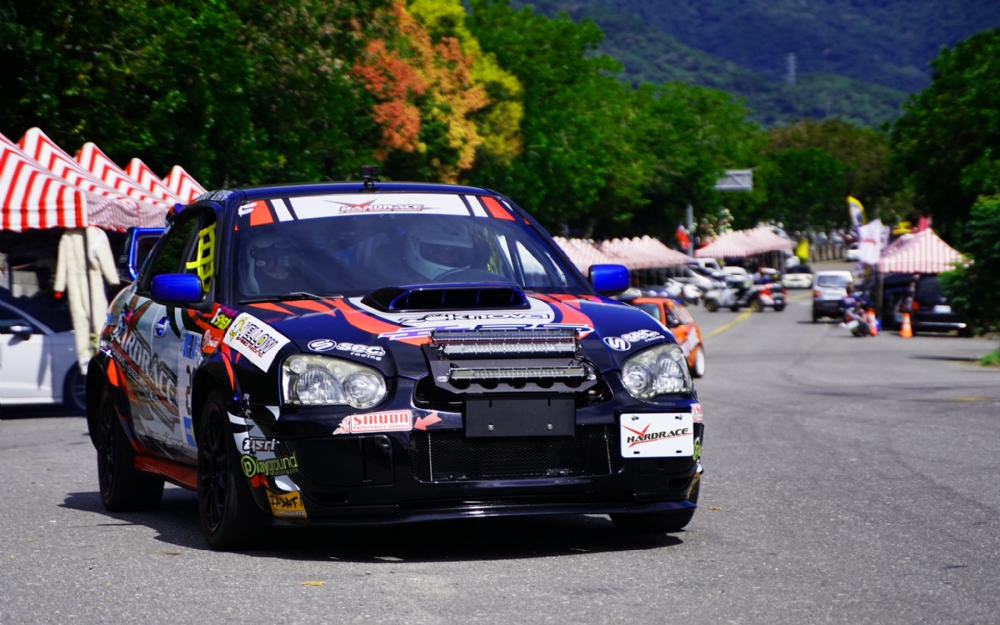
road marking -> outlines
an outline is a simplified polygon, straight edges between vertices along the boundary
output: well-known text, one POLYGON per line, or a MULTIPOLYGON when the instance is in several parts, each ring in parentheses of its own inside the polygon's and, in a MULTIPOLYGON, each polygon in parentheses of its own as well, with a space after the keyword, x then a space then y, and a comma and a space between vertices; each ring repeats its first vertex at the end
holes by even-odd
POLYGON ((733 320, 718 328, 708 333, 704 338, 710 338, 719 334, 754 314, 752 311, 748 311, 740 314, 733 320))
POLYGON ((788 297, 789 301, 802 301, 807 300, 812 298, 812 293, 800 293, 788 297))
POLYGON ((957 397, 955 398, 947 398, 947 400, 954 401, 966 402, 970 402, 991 401, 991 398, 979 397, 957 397))

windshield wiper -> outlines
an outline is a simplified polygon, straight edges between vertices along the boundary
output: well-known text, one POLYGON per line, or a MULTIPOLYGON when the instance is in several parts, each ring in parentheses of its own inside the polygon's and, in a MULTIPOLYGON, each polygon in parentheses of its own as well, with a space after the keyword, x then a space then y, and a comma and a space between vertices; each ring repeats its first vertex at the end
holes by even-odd
POLYGON ((299 291, 284 294, 263 296, 252 298, 242 299, 237 302, 240 304, 286 301, 307 299, 318 300, 333 298, 344 298, 341 294, 332 294, 319 295, 307 292, 299 291))

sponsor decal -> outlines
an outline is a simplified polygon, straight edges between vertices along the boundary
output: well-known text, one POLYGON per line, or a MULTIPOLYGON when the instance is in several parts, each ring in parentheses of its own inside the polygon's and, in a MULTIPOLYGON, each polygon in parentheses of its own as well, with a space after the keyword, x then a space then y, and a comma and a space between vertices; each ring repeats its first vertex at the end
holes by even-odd
POLYGON ((209 324, 218 329, 223 331, 227 329, 235 318, 239 313, 235 310, 221 305, 216 311, 209 323, 209 324))
POLYGON ((249 314, 241 313, 230 325, 223 338, 223 342, 244 356, 251 362, 263 371, 267 371, 279 350, 289 343, 289 339, 279 333, 269 325, 249 314))
POLYGON ((365 433, 372 432, 407 431, 412 430, 412 412, 407 410, 389 411, 359 415, 352 415, 344 418, 333 434, 365 433))
MULTIPOLYGON (((145 339, 138 332, 130 332, 122 344, 122 348, 127 356, 133 361, 134 365, 144 376, 155 391, 168 400, 173 407, 177 407, 176 389, 177 383, 177 374, 161 361, 158 354, 154 353, 145 339)), ((173 426, 173 422, 167 425, 173 426)))
POLYGON ((702 448, 701 439, 697 438, 694 442, 694 446, 692 460, 697 461, 701 458, 702 448))
POLYGON ((647 342, 658 339, 662 339, 665 337, 659 332, 643 329, 624 334, 620 337, 627 342, 635 343, 638 342, 647 342))
POLYGON ((367 358, 378 361, 385 355, 385 351, 383 347, 379 346, 369 346, 344 342, 337 343, 331 339, 317 339, 309 342, 308 347, 311 351, 324 352, 332 350, 348 352, 352 355, 367 358))
POLYGON ((665 430, 649 432, 651 424, 647 424, 642 430, 633 429, 623 425, 624 429, 632 434, 627 436, 625 441, 630 448, 640 444, 653 442, 658 440, 690 436, 692 432, 690 428, 685 427, 672 430, 665 430))
POLYGON ((694 453, 693 421, 690 413, 647 413, 643 414, 621 414, 620 431, 620 447, 622 456, 627 458, 644 457, 691 457, 694 453))
POLYGON ((700 403, 696 403, 691 406, 692 419, 694 423, 703 423, 703 408, 700 403))
POLYGON ((252 213, 256 205, 256 202, 252 202, 241 205, 238 210, 238 215, 241 217, 246 215, 252 213))
POLYGON ((241 455, 241 466, 243 471, 247 478, 252 478, 257 475, 270 477, 278 475, 286 475, 293 474, 298 472, 297 458, 295 452, 291 456, 279 458, 258 459, 251 455, 241 455))
POLYGON ((247 452, 273 452, 277 443, 276 439, 268 439, 248 436, 242 440, 242 451, 247 452))
POLYGON ((157 337, 163 337, 169 324, 170 320, 169 316, 163 316, 154 326, 154 332, 157 337))
POLYGON ((331 203, 340 205, 339 213, 343 214, 348 213, 383 212, 417 212, 425 210, 425 205, 421 204, 411 203, 390 204, 386 203, 379 204, 377 199, 373 199, 363 203, 350 203, 330 200, 331 203))
POLYGON ((271 508, 272 513, 275 517, 292 518, 307 518, 306 513, 301 496, 300 492, 295 492, 280 494, 269 491, 267 491, 268 500, 271 508))
POLYGON ((189 360, 200 361, 202 344, 202 336, 196 333, 184 332, 184 341, 182 349, 182 357, 189 360))
POLYGON ((574 329, 581 338, 594 331, 591 326, 576 324, 544 323, 537 324, 459 324, 437 325, 393 331, 379 334, 379 338, 394 340, 399 340, 415 338, 430 337, 434 331, 443 330, 477 330, 481 329, 500 330, 526 330, 549 329, 574 329))
POLYGON ((227 190, 219 190, 204 194, 195 199, 198 201, 215 201, 221 203, 225 203, 226 199, 234 192, 227 190))
POLYGON ((609 347, 617 351, 628 351, 631 347, 631 343, 626 339, 619 337, 604 337, 603 342, 609 347))
POLYGON ((201 348, 203 353, 208 354, 213 353, 220 343, 220 338, 211 330, 206 330, 202 337, 201 348))

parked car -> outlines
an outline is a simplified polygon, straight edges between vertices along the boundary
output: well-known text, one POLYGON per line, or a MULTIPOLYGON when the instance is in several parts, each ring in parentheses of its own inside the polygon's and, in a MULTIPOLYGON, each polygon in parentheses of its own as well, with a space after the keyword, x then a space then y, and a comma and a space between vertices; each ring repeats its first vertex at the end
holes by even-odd
POLYGON ((464 186, 382 182, 363 169, 364 182, 286 185, 215 191, 174 214, 138 276, 112 303, 98 354, 90 363, 87 391, 87 423, 95 446, 101 501, 112 512, 156 508, 166 480, 198 492, 199 521, 208 545, 219 550, 253 546, 269 526, 390 524, 453 518, 534 514, 607 514, 623 531, 676 532, 692 519, 700 488, 701 414, 683 349, 664 327, 642 312, 608 297, 628 288, 628 271, 621 265, 594 265, 585 279, 531 216, 496 192, 464 186))
POLYGON ((860 242, 853 242, 849 244, 845 257, 845 260, 849 262, 856 262, 860 261, 860 242))
POLYGON ((0 289, 0 402, 4 407, 40 404, 63 404, 67 410, 79 414, 84 413, 86 380, 78 364, 73 331, 69 313, 57 304, 26 298, 13 298, 6 289, 0 289))
POLYGON ((959 336, 972 336, 972 328, 968 325, 963 316, 952 310, 947 298, 942 292, 938 275, 921 275, 916 285, 915 296, 912 300, 905 299, 898 313, 900 324, 902 312, 909 312, 911 319, 911 327, 914 333, 919 331, 928 332, 957 331, 959 336))
POLYGON ((811 287, 812 283, 812 270, 809 265, 801 264, 788 268, 785 273, 781 278, 781 284, 785 287, 791 289, 807 289, 811 287))
POLYGON ((691 258, 687 261, 689 266, 694 266, 715 271, 721 271, 722 269, 716 259, 708 258, 691 258))
POLYGON ((692 316, 685 306, 674 300, 662 297, 639 297, 631 300, 621 300, 647 313, 670 330, 684 351, 692 376, 696 378, 702 377, 706 370, 707 362, 701 332, 692 316))
POLYGON ((842 301, 853 288, 854 278, 850 271, 818 271, 813 276, 812 288, 813 292, 812 320, 815 324, 822 317, 840 318, 843 314, 842 301))

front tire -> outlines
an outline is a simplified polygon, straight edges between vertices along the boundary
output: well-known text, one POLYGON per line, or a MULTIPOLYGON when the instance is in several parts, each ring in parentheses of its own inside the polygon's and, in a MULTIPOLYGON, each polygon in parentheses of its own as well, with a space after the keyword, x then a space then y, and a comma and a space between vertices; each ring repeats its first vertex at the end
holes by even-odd
POLYGON ((749 308, 751 312, 758 313, 763 311, 763 306, 760 301, 755 299, 751 303, 749 308))
POLYGON ((97 438, 97 457, 100 497, 105 508, 112 512, 145 511, 157 508, 162 497, 164 481, 148 474, 143 473, 134 469, 135 451, 127 437, 119 418, 110 389, 105 386, 100 400, 98 420, 99 430, 97 438))
MULTIPOLYGON (((623 532, 634 534, 671 533, 680 531, 688 525, 693 517, 695 509, 641 514, 611 514, 610 518, 616 527, 623 532)), ((689 499, 690 503, 697 503, 700 489, 700 479, 690 494, 689 499)))
POLYGON ((233 440, 227 425, 228 418, 223 395, 217 391, 213 391, 203 409, 198 436, 198 490, 199 512, 203 534, 210 547, 217 550, 234 550, 247 548, 258 544, 263 536, 265 516, 254 501, 248 480, 243 474, 233 440))
POLYGON ((694 365, 690 372, 693 378, 701 378, 705 373, 707 364, 706 361, 706 357, 704 351, 701 347, 698 347, 695 352, 694 365))

